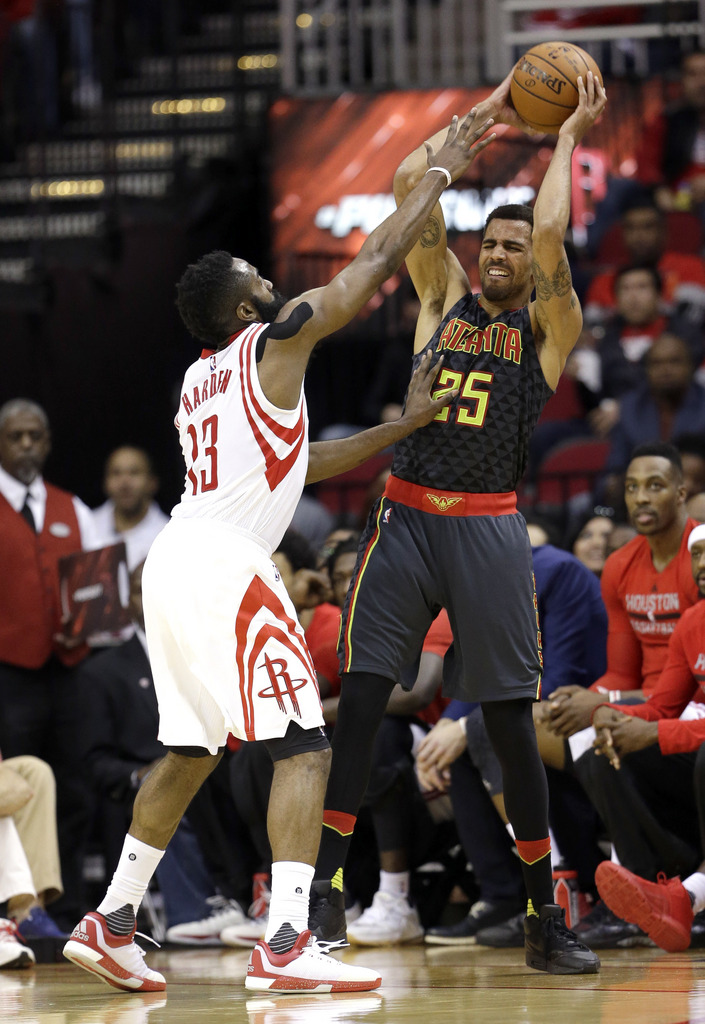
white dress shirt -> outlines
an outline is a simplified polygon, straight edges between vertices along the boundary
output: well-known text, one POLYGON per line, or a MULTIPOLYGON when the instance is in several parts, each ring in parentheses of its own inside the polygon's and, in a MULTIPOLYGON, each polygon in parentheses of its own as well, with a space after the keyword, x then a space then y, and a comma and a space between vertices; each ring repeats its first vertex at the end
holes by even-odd
POLYGON ((145 559, 153 541, 169 520, 168 516, 163 512, 155 502, 151 502, 147 512, 143 519, 133 527, 123 532, 118 532, 115 523, 115 505, 111 499, 91 512, 102 547, 124 540, 126 547, 127 566, 130 572, 145 559))
MULTIPOLYGON (((46 509, 47 492, 43 478, 39 475, 32 481, 29 487, 9 474, 0 465, 0 492, 15 511, 21 512, 26 498, 33 515, 37 534, 41 533, 44 525, 46 509)), ((102 546, 97 533, 92 512, 77 496, 71 496, 78 523, 83 550, 90 550, 102 546)))

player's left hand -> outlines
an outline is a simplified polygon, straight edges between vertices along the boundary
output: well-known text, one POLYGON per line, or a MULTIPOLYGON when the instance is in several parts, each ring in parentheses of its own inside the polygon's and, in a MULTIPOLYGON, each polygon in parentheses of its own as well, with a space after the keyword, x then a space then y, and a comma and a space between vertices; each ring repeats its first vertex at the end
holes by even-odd
POLYGON ((432 390, 444 360, 443 356, 432 366, 432 353, 426 351, 412 376, 407 393, 405 408, 401 419, 412 424, 415 430, 431 422, 442 408, 448 405, 459 393, 459 389, 455 388, 445 391, 438 397, 432 397, 432 390))
POLYGON ((605 108, 607 101, 606 91, 592 72, 588 71, 585 77, 579 76, 577 81, 579 96, 579 101, 576 108, 559 129, 559 136, 571 135, 577 144, 595 122, 605 108))

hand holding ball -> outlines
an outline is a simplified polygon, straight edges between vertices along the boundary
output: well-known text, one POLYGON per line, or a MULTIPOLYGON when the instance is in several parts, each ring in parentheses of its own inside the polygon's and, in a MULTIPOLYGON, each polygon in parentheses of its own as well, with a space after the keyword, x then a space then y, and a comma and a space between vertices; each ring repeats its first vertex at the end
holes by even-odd
POLYGON ((577 80, 581 75, 587 86, 587 72, 592 71, 597 81, 602 85, 602 76, 594 59, 585 51, 570 43, 560 41, 537 44, 525 53, 516 64, 512 77, 510 91, 512 104, 523 121, 538 132, 557 134, 561 126, 578 106, 579 96, 577 80))

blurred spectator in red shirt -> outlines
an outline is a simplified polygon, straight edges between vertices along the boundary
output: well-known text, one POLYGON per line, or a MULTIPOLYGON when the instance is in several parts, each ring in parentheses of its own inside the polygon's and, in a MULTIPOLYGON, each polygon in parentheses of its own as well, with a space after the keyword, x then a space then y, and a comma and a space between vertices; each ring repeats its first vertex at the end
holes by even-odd
MULTIPOLYGON (((621 216, 622 239, 631 264, 657 268, 662 281, 662 299, 680 315, 698 325, 702 325, 705 315, 705 261, 698 255, 667 248, 667 223, 665 215, 650 196, 635 194, 627 204, 621 216)), ((615 265, 594 277, 586 294, 584 312, 587 322, 602 321, 616 309, 615 283, 619 267, 615 265)))

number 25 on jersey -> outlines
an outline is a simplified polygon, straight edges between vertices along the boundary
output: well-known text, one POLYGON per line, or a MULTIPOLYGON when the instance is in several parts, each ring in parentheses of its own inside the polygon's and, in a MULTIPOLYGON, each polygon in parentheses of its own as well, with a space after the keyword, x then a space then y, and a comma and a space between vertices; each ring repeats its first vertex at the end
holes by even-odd
MULTIPOLYGON (((438 376, 432 397, 437 398, 453 389, 458 389, 459 393, 455 419, 458 424, 481 428, 485 421, 491 392, 486 388, 478 385, 491 385, 494 373, 481 371, 472 371, 466 374, 443 367, 438 376), (470 405, 462 403, 475 403, 470 405)), ((451 410, 447 405, 435 415, 434 420, 448 423, 451 410)))

